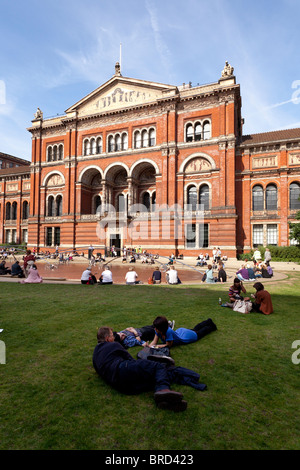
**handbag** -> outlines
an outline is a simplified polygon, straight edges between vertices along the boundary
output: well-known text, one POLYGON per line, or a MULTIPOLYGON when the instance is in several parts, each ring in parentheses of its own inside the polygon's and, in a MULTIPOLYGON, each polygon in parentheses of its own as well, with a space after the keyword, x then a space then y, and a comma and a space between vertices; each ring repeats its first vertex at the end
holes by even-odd
POLYGON ((236 300, 233 305, 233 311, 240 312, 238 313, 249 314, 252 309, 252 303, 251 301, 237 300, 236 300))
POLYGON ((154 282, 151 276, 148 280, 148 284, 154 284, 154 282))

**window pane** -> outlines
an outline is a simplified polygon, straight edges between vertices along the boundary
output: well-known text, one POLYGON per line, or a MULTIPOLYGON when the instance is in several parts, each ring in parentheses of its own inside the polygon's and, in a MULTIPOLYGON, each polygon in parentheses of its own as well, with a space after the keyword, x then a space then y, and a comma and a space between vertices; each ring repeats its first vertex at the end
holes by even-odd
POLYGON ((275 224, 270 224, 268 225, 267 226, 267 244, 270 245, 277 245, 278 241, 277 229, 277 225, 275 224))
POLYGON ((193 210, 192 211, 196 210, 197 206, 197 191, 196 187, 192 187, 188 189, 188 202, 187 200, 189 207, 190 205, 189 210, 193 210))
POLYGON ((252 191, 252 205, 253 211, 260 211, 264 210, 264 197, 263 188, 259 186, 255 186, 252 191))
POLYGON ((203 125, 203 139, 206 140, 211 138, 211 125, 207 120, 203 125))
POLYGON ((186 247, 189 248, 195 248, 196 246, 196 224, 187 224, 186 227, 186 247))
POLYGON ((253 225, 253 246, 255 247, 261 245, 263 245, 263 225, 261 224, 257 225, 253 225))
POLYGON ((274 185, 269 185, 266 190, 266 209, 269 210, 277 210, 277 187, 274 185))
POLYGON ((193 141, 194 133, 193 127, 191 124, 187 126, 186 131, 186 142, 189 142, 193 141))
POLYGON ((208 228, 208 224, 199 224, 199 248, 207 248, 209 245, 209 237, 208 228))
POLYGON ((208 185, 202 185, 200 189, 200 200, 201 210, 209 210, 209 189, 208 185))
POLYGON ((200 123, 196 123, 195 128, 195 141, 200 141, 202 136, 202 130, 201 125, 200 123))
POLYGON ((299 210, 300 208, 300 199, 299 201, 300 193, 300 185, 297 183, 292 183, 290 186, 290 209, 293 210, 299 210))

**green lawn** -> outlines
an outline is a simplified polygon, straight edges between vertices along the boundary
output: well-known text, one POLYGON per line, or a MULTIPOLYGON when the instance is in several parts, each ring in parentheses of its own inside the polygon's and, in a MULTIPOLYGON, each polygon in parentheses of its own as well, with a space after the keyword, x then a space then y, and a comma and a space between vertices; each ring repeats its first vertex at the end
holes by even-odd
MULTIPOLYGON (((133 286, 25 285, 6 283, 0 283, 0 299, 1 303, 0 328, 5 328, 0 338, 6 344, 6 364, 0 365, 1 390, 0 413, 0 449, 79 449, 128 450, 262 449, 299 449, 299 378, 300 366, 292 363, 292 343, 300 338, 299 326, 300 274, 294 274, 290 280, 266 285, 272 296, 275 313, 269 316, 257 314, 242 315, 218 306, 219 295, 226 301, 228 286, 133 286), (151 323, 159 313, 176 320, 176 326, 192 327, 201 320, 211 317, 219 329, 196 343, 171 349, 171 353, 177 364, 200 372, 202 382, 207 383, 207 391, 200 392, 190 387, 174 385, 174 389, 182 392, 188 403, 187 412, 179 413, 156 409, 151 392, 136 396, 124 396, 105 384, 96 374, 92 365, 92 356, 96 341, 97 327, 107 324, 117 330, 129 326, 141 326, 151 323)), ((135 358, 139 348, 133 348, 129 351, 135 358)))

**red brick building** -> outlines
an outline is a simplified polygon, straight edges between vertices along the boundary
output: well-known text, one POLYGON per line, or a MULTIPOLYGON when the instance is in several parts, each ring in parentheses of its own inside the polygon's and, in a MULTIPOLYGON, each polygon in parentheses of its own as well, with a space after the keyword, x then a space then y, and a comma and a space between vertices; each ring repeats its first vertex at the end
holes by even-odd
MULTIPOLYGON (((240 86, 236 82, 232 67, 227 62, 220 78, 216 83, 194 87, 190 85, 174 86, 123 77, 117 63, 114 77, 66 110, 65 115, 51 119, 43 119, 42 111, 38 110, 29 130, 32 135, 32 154, 30 188, 30 211, 28 221, 28 246, 50 249, 59 244, 62 249, 79 249, 91 243, 95 246, 141 247, 152 253, 196 255, 201 251, 210 252, 216 245, 229 256, 235 256, 237 250, 247 250, 256 245, 276 244, 287 245, 291 243, 288 237, 288 222, 293 220, 299 207, 300 181, 300 129, 243 136, 242 127, 240 86)), ((7 226, 2 206, 2 240, 7 226)), ((6 204, 5 196, 1 203, 6 204)))

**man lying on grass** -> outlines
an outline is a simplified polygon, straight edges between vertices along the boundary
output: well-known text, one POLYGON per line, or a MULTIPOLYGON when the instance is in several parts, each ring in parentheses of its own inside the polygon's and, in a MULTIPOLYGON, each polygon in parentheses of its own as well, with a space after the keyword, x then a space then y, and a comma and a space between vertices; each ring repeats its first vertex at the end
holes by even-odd
POLYGON ((155 389, 154 400, 159 408, 177 411, 184 411, 187 407, 187 402, 183 400, 183 394, 170 390, 170 377, 166 365, 148 360, 135 360, 123 347, 120 343, 114 341, 113 330, 109 327, 100 327, 97 334, 98 342, 93 355, 93 364, 96 371, 106 382, 121 392, 127 394, 136 394, 155 389))

